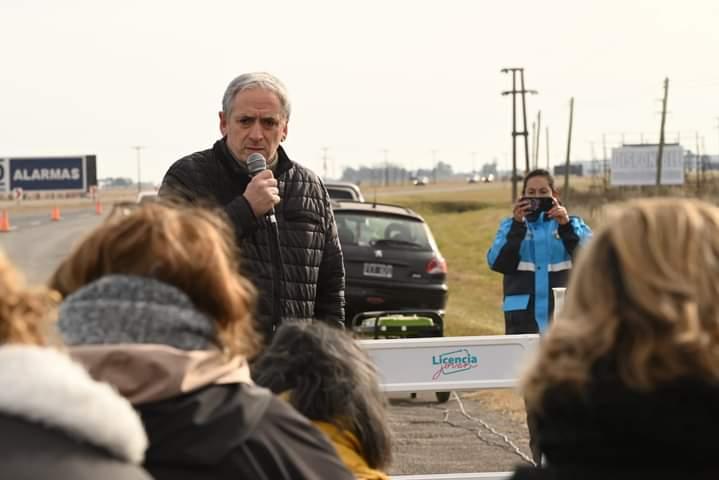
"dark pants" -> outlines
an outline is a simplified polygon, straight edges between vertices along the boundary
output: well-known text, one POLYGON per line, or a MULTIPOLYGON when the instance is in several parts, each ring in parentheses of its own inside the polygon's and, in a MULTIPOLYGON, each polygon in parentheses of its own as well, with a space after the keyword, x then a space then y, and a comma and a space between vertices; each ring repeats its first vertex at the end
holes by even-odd
MULTIPOLYGON (((534 334, 538 333, 538 327, 531 310, 524 310, 526 311, 505 312, 505 334, 509 335, 522 334, 534 334)), ((539 445, 537 423, 536 415, 530 412, 526 405, 526 400, 525 405, 527 424, 529 435, 529 444, 533 460, 535 461, 536 465, 540 465, 542 453, 539 445)))

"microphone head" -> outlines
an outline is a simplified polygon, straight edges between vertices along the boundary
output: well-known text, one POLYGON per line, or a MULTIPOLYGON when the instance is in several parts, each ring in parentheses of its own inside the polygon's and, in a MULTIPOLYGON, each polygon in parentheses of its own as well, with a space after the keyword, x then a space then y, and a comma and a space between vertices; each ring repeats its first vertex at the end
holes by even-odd
POLYGON ((253 176, 267 168, 266 159, 261 153, 255 152, 248 156, 246 163, 248 170, 250 175, 253 176))

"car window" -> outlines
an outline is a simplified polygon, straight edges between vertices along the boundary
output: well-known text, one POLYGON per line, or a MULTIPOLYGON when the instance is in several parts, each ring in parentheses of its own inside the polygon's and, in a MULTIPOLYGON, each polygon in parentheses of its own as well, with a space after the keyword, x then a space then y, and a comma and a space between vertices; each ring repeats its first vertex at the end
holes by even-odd
POLYGON ((330 198, 342 200, 355 200, 357 195, 354 195, 352 191, 345 189, 332 188, 328 188, 328 191, 330 198))
POLYGON ((403 217, 383 215, 370 215, 361 213, 336 211, 335 214, 340 242, 344 245, 375 246, 382 246, 382 248, 414 248, 426 250, 432 250, 433 242, 425 224, 419 220, 403 217))

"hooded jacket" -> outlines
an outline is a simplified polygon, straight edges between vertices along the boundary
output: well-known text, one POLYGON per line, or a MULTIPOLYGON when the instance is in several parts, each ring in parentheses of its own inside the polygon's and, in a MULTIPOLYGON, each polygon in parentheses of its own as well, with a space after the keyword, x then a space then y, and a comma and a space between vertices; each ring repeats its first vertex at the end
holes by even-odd
POLYGON ((162 197, 221 207, 233 223, 242 258, 242 269, 260 291, 259 319, 268 341, 276 324, 272 317, 273 305, 280 308, 278 314, 281 321, 292 319, 318 319, 340 327, 344 325, 344 295, 345 283, 343 259, 328 193, 323 183, 313 172, 291 160, 280 145, 274 171, 281 201, 275 208, 279 237, 280 251, 276 251, 272 228, 266 217, 256 218, 243 194, 251 179, 245 167, 235 160, 223 140, 217 141, 211 149, 194 153, 175 162, 166 173, 159 193, 162 197))
POLYGON ((517 222, 511 217, 503 220, 496 234, 495 239, 487 254, 487 262, 491 269, 504 274, 503 281, 504 296, 503 307, 505 315, 505 334, 519 334, 542 333, 548 328, 554 308, 552 288, 567 286, 575 250, 591 237, 591 230, 580 217, 572 216, 567 224, 561 225, 555 220, 541 215, 534 221, 517 222))
POLYGON ((132 402, 143 422, 150 442, 143 466, 158 480, 197 480, 210 478, 220 480, 292 480, 347 479, 353 478, 337 456, 332 446, 310 422, 265 389, 255 386, 251 381, 246 360, 238 357, 229 358, 217 348, 214 321, 194 307, 189 298, 178 289, 153 279, 121 275, 109 275, 87 285, 67 297, 59 309, 59 328, 74 357, 84 365, 94 378, 107 381, 132 402))
POLYGON ((0 346, 0 453, 0 475, 3 479, 22 480, 44 480, 50 478, 60 480, 150 480, 150 476, 140 467, 147 444, 147 438, 139 418, 128 402, 114 392, 110 386, 93 381, 82 367, 72 362, 68 356, 53 349, 22 345, 0 346))

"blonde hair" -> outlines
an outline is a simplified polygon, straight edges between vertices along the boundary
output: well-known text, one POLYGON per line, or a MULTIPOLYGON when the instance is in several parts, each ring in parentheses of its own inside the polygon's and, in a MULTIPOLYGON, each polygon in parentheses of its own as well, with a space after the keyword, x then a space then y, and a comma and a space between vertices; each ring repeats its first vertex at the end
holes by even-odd
POLYGON ((57 337, 51 328, 59 298, 43 287, 30 289, 26 287, 23 277, 12 265, 5 255, 0 251, 0 345, 10 343, 43 346, 57 343, 57 337))
POLYGON ((608 214, 605 227, 595 234, 573 271, 563 309, 542 342, 538 357, 522 383, 529 409, 540 409, 543 394, 548 388, 560 384, 571 386, 581 393, 591 378, 592 369, 599 361, 608 361, 623 383, 630 388, 647 391, 661 384, 684 377, 702 378, 708 382, 719 381, 719 208, 698 200, 658 198, 631 202, 608 214))
POLYGON ((229 353, 251 357, 256 353, 260 343, 259 335, 254 328, 253 316, 256 299, 256 290, 249 281, 240 275, 237 254, 232 230, 224 219, 209 210, 186 205, 176 208, 156 202, 116 208, 107 220, 86 237, 57 269, 50 280, 50 286, 66 296, 107 274, 123 274, 149 277, 174 286, 188 295, 197 309, 209 315, 216 321, 219 342, 229 353))

